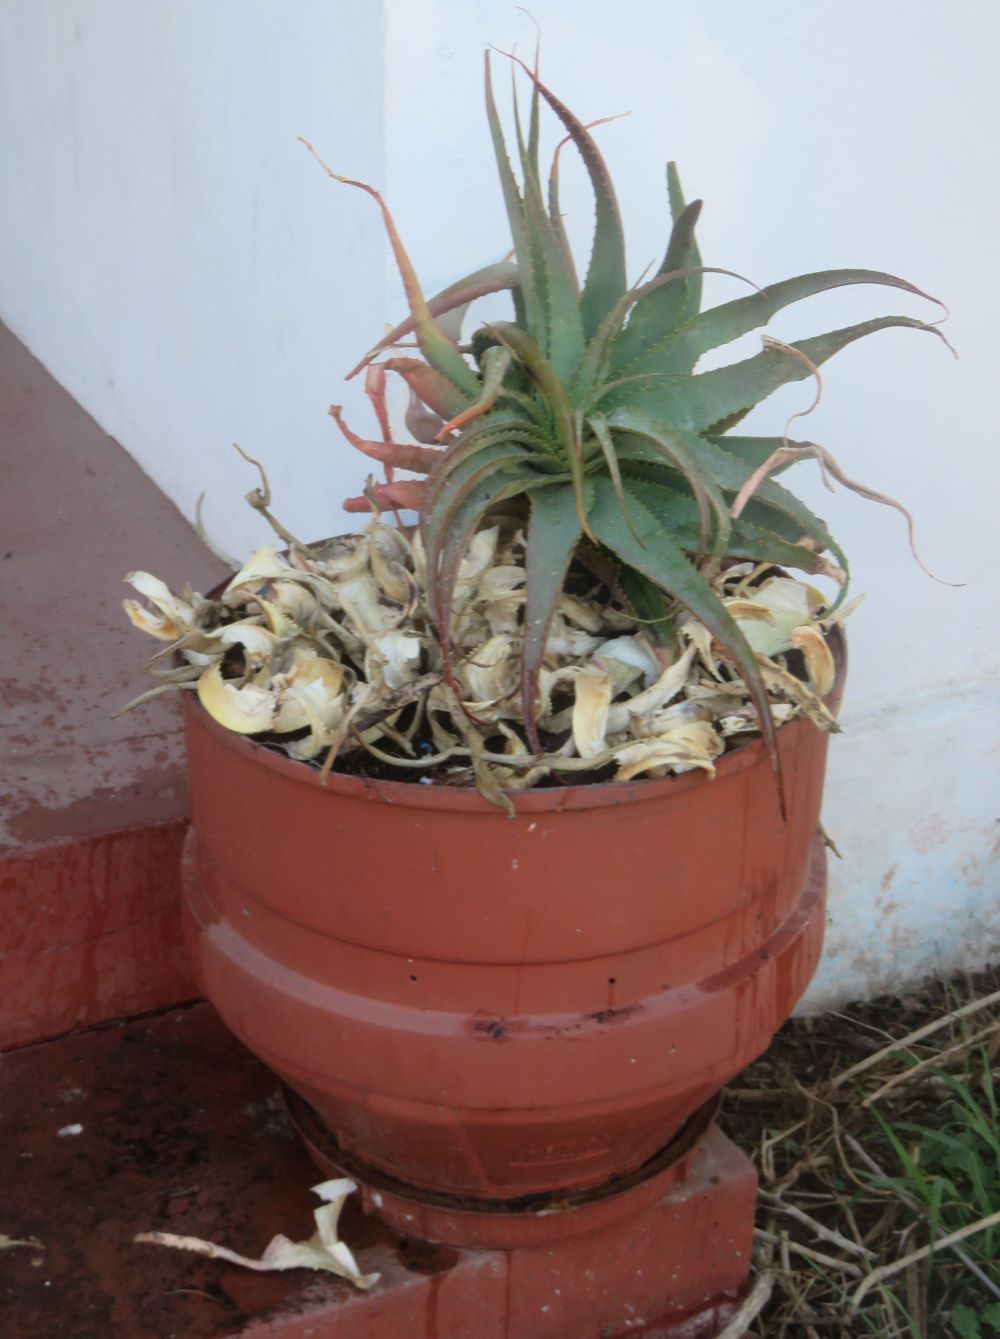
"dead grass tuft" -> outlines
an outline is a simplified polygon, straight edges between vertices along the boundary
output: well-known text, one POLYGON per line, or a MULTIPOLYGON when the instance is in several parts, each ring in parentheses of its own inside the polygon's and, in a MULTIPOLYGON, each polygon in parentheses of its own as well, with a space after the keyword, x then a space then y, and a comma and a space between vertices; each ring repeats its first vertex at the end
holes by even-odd
POLYGON ((726 1335, 777 1339, 991 1339, 1000 1334, 1000 1063, 1000 972, 1000 966, 950 983, 934 983, 912 996, 884 998, 821 1017, 792 1020, 766 1054, 726 1092, 721 1121, 728 1134, 753 1155, 762 1179, 754 1253, 757 1267, 745 1313, 733 1319, 726 1335))

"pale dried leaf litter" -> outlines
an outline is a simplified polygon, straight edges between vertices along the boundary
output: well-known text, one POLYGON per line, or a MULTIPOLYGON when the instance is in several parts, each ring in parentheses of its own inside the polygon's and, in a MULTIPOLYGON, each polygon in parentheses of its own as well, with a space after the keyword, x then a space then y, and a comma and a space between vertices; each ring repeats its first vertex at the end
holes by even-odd
POLYGON ((324 1182, 311 1188, 325 1202, 313 1211, 317 1231, 307 1241, 293 1242, 280 1233, 272 1239, 259 1259, 245 1256, 228 1248, 196 1237, 157 1232, 142 1233, 133 1238, 137 1243, 154 1244, 193 1252, 207 1257, 220 1259, 259 1272, 281 1271, 298 1268, 306 1268, 334 1274, 362 1290, 370 1289, 379 1279, 379 1273, 363 1274, 349 1248, 338 1236, 339 1217, 346 1198, 358 1188, 352 1180, 342 1178, 324 1182))
MULTIPOLYGON (((146 666, 161 691, 192 688, 215 721, 319 767, 456 785, 475 784, 499 804, 504 791, 533 786, 558 774, 576 780, 630 779, 700 769, 712 776, 719 755, 759 730, 757 713, 728 653, 692 615, 679 611, 673 647, 656 646, 619 594, 581 565, 573 565, 552 623, 539 680, 538 724, 543 753, 528 749, 518 674, 525 593, 524 534, 513 521, 502 520, 476 532, 458 569, 454 598, 451 682, 428 610, 425 559, 419 536, 386 526, 377 515, 367 530, 309 547, 293 544, 286 557, 271 545, 258 550, 215 599, 187 591, 178 597, 150 573, 134 572, 126 578, 144 600, 123 601, 131 622, 165 644, 146 666)), ((825 731, 838 728, 825 699, 834 681, 834 663, 826 638, 833 619, 824 618, 821 592, 766 565, 741 562, 705 573, 757 655, 777 724, 803 714, 825 731)))

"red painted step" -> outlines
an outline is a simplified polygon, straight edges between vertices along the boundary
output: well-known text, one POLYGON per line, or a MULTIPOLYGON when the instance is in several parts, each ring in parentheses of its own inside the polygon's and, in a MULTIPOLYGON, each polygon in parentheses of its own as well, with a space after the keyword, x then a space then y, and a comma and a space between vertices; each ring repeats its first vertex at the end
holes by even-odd
POLYGON ((0 1050, 118 1016, 164 1007, 196 994, 179 939, 177 869, 187 807, 177 704, 161 700, 116 723, 110 715, 145 686, 140 671, 149 643, 127 625, 121 606, 124 573, 139 565, 180 586, 188 580, 207 589, 225 573, 185 520, 116 442, 109 438, 8 331, 0 326, 0 581, 3 628, 0 685, 0 1050))
POLYGON ((227 1032, 209 1005, 204 1004, 20 1049, 0 1065, 0 1233, 39 1244, 0 1250, 0 1334, 9 1339, 342 1339, 703 1339, 718 1333, 747 1274, 756 1183, 749 1161, 714 1128, 699 1145, 686 1181, 630 1220, 573 1240, 509 1252, 435 1247, 399 1237, 348 1202, 340 1226, 363 1271, 382 1274, 371 1293, 360 1293, 331 1276, 300 1270, 270 1275, 132 1240, 138 1232, 156 1230, 198 1236, 255 1256, 278 1231, 298 1240, 311 1235, 317 1173, 287 1120, 274 1077, 227 1032))

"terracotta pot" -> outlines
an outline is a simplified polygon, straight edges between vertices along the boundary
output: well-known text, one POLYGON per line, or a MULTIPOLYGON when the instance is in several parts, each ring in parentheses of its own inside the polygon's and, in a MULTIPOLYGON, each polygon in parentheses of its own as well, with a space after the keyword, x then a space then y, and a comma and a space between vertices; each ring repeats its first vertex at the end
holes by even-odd
MULTIPOLYGON (((236 1035, 313 1107, 353 1162, 428 1192, 501 1199, 597 1184, 637 1169, 666 1145, 691 1113, 763 1050, 800 997, 817 964, 825 921, 821 850, 807 880, 820 804, 828 737, 800 718, 778 732, 788 807, 783 821, 767 753, 757 740, 721 758, 714 781, 699 774, 518 793, 511 819, 471 791, 332 775, 322 784, 318 771, 221 729, 189 694, 185 697, 193 826, 185 852, 186 924, 202 987, 236 1035)), ((839 633, 836 642, 839 696, 845 662, 839 633)))

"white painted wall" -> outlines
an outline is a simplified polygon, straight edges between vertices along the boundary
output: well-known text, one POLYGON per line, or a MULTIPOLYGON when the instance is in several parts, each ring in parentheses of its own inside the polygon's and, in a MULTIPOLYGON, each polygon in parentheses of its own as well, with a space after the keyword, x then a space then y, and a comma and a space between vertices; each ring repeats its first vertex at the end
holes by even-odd
MULTIPOLYGON (((993 255, 1000 200, 995 72, 1000 10, 988 0, 959 0, 947 9, 892 0, 802 6, 792 0, 535 0, 546 79, 586 119, 630 109, 632 116, 599 132, 618 184, 636 274, 661 253, 666 231, 663 162, 676 157, 689 194, 706 197, 701 236, 706 259, 764 282, 813 269, 855 264, 898 272, 950 302, 957 363, 929 336, 886 331, 827 365, 824 401, 808 426, 854 476, 903 498, 917 516, 926 560, 963 590, 932 584, 909 559, 901 517, 847 495, 829 498, 802 467, 803 485, 853 555, 857 585, 870 596, 854 621, 845 735, 833 743, 826 820, 846 858, 832 870, 829 951, 810 998, 816 1005, 901 984, 937 966, 979 965, 1000 947, 1000 631, 988 582, 998 481, 993 317, 1000 295, 993 255)), ((232 439, 266 459, 282 517, 305 537, 328 531, 363 474, 323 414, 353 356, 403 304, 367 199, 326 182, 293 139, 307 133, 337 167, 382 184, 429 290, 507 249, 482 110, 481 51, 486 42, 530 50, 532 26, 513 6, 489 0, 211 0, 46 0, 6 0, 0 16, 0 171, 17 207, 0 215, 0 314, 189 514, 198 490, 208 488, 205 521, 220 547, 235 554, 262 536, 237 499, 252 482, 227 448, 232 439)), ((889 310, 926 315, 921 303, 875 289, 820 297, 773 325, 779 337, 798 337, 889 310)), ((775 430, 811 397, 805 384, 781 392, 755 418, 775 430)), ((581 246, 590 238, 583 179, 567 171, 564 199, 581 246)), ((710 289, 720 300, 735 289, 721 278, 710 289)))
POLYGON ((384 307, 384 244, 361 200, 326 178, 295 138, 304 134, 345 172, 381 177, 383 52, 381 6, 368 0, 284 4, 273 0, 4 0, 0 7, 0 316, 190 517, 203 489, 205 525, 220 550, 233 556, 263 541, 262 522, 242 502, 257 476, 233 452, 232 442, 266 462, 280 514, 308 536, 327 532, 344 488, 348 448, 325 413, 331 400, 344 398, 342 373, 360 343, 381 331, 384 307))

